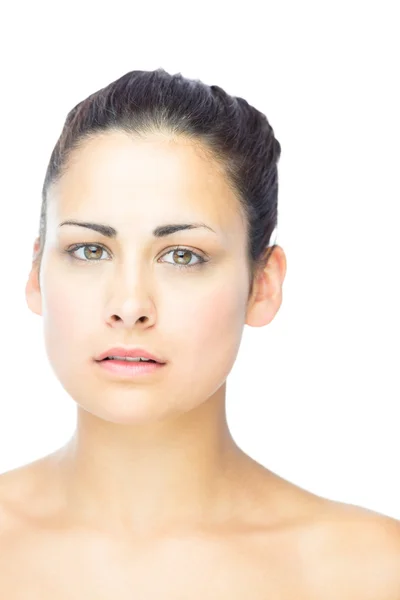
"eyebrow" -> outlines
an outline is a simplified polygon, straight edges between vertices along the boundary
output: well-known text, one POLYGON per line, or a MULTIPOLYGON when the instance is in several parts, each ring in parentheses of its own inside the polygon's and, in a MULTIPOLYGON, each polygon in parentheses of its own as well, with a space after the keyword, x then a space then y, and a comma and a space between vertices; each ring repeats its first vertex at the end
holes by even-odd
MULTIPOLYGON (((169 224, 159 226, 154 229, 152 235, 157 238, 168 236, 178 231, 197 228, 205 228, 215 233, 216 233, 213 229, 204 223, 200 222, 195 223, 169 224)), ((110 238, 116 238, 118 234, 116 229, 110 226, 102 224, 83 221, 67 220, 59 224, 59 227, 66 225, 74 225, 91 229, 102 234, 103 235, 110 238)))

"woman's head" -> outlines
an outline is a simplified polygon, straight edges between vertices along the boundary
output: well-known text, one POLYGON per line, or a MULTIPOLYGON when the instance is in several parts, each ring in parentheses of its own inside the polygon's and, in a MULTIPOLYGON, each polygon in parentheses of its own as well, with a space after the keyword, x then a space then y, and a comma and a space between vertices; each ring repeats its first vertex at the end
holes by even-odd
MULTIPOLYGON (((258 273, 264 273, 271 256, 270 237, 277 224, 278 161, 281 148, 265 116, 242 99, 229 96, 222 89, 158 70, 153 72, 133 71, 79 103, 68 115, 60 137, 52 153, 44 182, 40 226, 27 294, 29 308, 44 317, 46 346, 52 366, 68 393, 88 411, 114 422, 131 422, 149 418, 148 385, 153 385, 152 418, 187 411, 214 394, 223 384, 235 361, 258 273), (168 361, 157 375, 121 383, 104 375, 92 359, 101 352, 117 344, 142 346, 168 361), (202 223, 207 226, 184 229, 165 236, 153 232, 162 225, 202 223), (107 225, 109 235, 76 225, 61 224, 69 220, 107 225), (134 391, 135 406, 127 403, 134 391), (85 247, 73 249, 73 245, 85 243, 85 247)), ((285 268, 283 252, 278 252, 279 283, 283 280, 285 268)), ((279 307, 277 299, 264 320, 269 323, 279 307)), ((265 324, 257 316, 251 324, 265 324)))

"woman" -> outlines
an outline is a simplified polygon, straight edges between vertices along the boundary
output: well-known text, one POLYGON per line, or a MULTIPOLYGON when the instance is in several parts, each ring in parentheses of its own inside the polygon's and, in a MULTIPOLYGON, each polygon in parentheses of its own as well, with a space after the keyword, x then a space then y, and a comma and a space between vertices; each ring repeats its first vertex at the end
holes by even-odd
POLYGON ((77 428, 70 442, 52 454, 1 476, 1 492, 3 519, 0 579, 3 598, 191 598, 245 599, 384 598, 399 586, 399 522, 362 508, 329 501, 296 486, 256 462, 235 444, 228 428, 225 409, 226 380, 238 353, 244 324, 259 328, 271 322, 281 305, 287 259, 281 246, 268 244, 277 224, 278 162, 281 148, 266 117, 243 99, 229 96, 223 89, 159 70, 153 72, 133 71, 83 100, 70 112, 52 154, 44 182, 40 229, 26 292, 28 307, 43 318, 46 349, 57 378, 77 405, 77 428), (156 362, 131 362, 151 358, 156 362))

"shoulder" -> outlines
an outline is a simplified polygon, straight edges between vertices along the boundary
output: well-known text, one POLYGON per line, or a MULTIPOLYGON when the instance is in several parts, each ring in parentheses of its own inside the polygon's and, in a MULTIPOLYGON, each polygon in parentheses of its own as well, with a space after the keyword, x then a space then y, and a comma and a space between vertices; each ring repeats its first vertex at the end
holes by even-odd
POLYGON ((18 467, 6 472, 0 473, 0 538, 4 540, 4 536, 11 532, 19 529, 34 516, 36 508, 36 500, 37 492, 43 488, 46 460, 42 458, 28 464, 18 467))
POLYGON ((7 535, 12 531, 19 521, 18 516, 21 511, 23 500, 26 496, 26 481, 25 470, 20 467, 0 474, 0 540, 4 540, 7 535))
POLYGON ((327 501, 326 508, 310 529, 303 540, 313 558, 312 586, 326 599, 331 598, 329 590, 332 590, 332 598, 359 600, 400 600, 400 521, 388 516, 360 507, 349 504, 327 501))

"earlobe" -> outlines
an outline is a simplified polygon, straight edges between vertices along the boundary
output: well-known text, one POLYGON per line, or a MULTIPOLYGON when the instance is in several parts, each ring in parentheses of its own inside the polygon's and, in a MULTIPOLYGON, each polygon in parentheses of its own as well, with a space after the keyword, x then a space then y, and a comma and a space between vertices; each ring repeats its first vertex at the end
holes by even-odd
POLYGON ((258 278, 254 285, 254 293, 248 305, 245 323, 253 327, 261 327, 267 325, 272 321, 279 309, 282 301, 282 293, 277 287, 277 283, 270 280, 265 274, 261 274, 258 278))
POLYGON ((27 282, 25 290, 27 304, 30 310, 35 314, 42 315, 42 299, 39 280, 39 275, 37 267, 32 267, 32 269, 27 282))
POLYGON ((39 242, 38 238, 35 242, 33 252, 33 262, 30 274, 29 275, 25 290, 27 304, 30 310, 35 314, 42 315, 42 298, 41 294, 39 273, 40 267, 35 261, 39 250, 39 242))
POLYGON ((245 323, 253 327, 260 327, 269 324, 278 312, 282 302, 282 286, 286 271, 286 258, 283 249, 279 246, 275 246, 274 250, 271 254, 265 267, 257 275, 255 279, 253 293, 248 304, 245 323))

